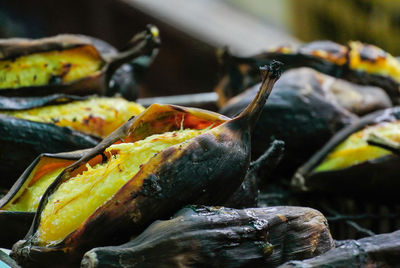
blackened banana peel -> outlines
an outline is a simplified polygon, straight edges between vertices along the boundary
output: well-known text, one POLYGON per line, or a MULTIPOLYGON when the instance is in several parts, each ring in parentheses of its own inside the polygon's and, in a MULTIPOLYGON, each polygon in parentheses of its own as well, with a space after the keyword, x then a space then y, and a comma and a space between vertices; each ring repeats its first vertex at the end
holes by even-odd
POLYGON ((0 171, 3 176, 0 181, 0 186, 10 187, 27 166, 41 153, 56 153, 94 147, 103 138, 107 136, 127 121, 130 117, 135 116, 144 110, 142 106, 119 97, 78 96, 62 94, 55 94, 43 97, 0 97, 0 142, 4 146, 0 151, 0 171), (16 161, 20 164, 15 165, 16 161))
POLYGON ((35 212, 41 197, 47 188, 63 169, 82 157, 87 150, 81 150, 66 153, 50 154, 43 154, 36 158, 22 174, 4 197, 0 199, 0 227, 1 231, 0 240, 0 247, 5 248, 11 248, 13 244, 24 237, 29 230, 33 220, 35 212))
POLYGON ((396 107, 375 112, 362 118, 357 122, 344 128, 339 132, 323 147, 316 153, 303 165, 298 169, 292 179, 292 186, 299 191, 313 191, 345 194, 353 196, 361 195, 363 199, 396 199, 400 186, 398 176, 400 169, 400 158, 395 154, 391 154, 395 150, 390 150, 390 146, 380 145, 380 147, 375 147, 382 142, 378 139, 371 139, 372 134, 378 135, 395 143, 399 141, 400 137, 399 133, 400 107, 396 107))
POLYGON ((220 52, 219 57, 226 76, 220 81, 215 90, 219 93, 220 105, 223 105, 227 100, 243 91, 247 88, 257 83, 259 79, 256 74, 257 66, 267 64, 273 60, 278 60, 284 63, 284 70, 301 67, 309 67, 331 76, 343 79, 362 85, 369 85, 379 87, 383 89, 394 103, 399 103, 400 95, 400 62, 391 55, 380 48, 370 44, 363 43, 356 41, 350 41, 347 45, 343 45, 330 41, 315 41, 296 48, 289 46, 283 46, 260 53, 250 57, 240 57, 232 55, 226 50, 220 52))
POLYGON ((126 100, 120 97, 109 97, 89 96, 81 97, 72 95, 60 94, 55 94, 43 97, 0 97, 0 114, 30 121, 35 122, 39 125, 43 123, 49 123, 61 127, 68 127, 76 131, 101 139, 109 135, 133 116, 137 115, 144 110, 143 106, 126 100))
POLYGON ((98 94, 103 95, 115 90, 109 87, 111 78, 116 70, 125 63, 144 55, 152 55, 160 44, 158 29, 150 25, 147 30, 134 36, 130 43, 130 48, 118 53, 114 53, 108 48, 104 49, 104 42, 101 42, 100 49, 98 43, 87 37, 76 35, 64 35, 34 40, 17 38, 0 40, 0 96, 40 96, 59 93, 79 95, 98 94))
POLYGON ((127 243, 119 246, 115 246, 95 248, 86 253, 80 266, 85 268, 136 267, 161 267, 165 268, 174 267, 275 267, 287 260, 296 260, 308 258, 321 254, 332 248, 334 244, 327 225, 327 221, 320 212, 310 208, 296 207, 282 207, 252 208, 240 210, 221 207, 190 206, 182 209, 169 220, 153 222, 143 233, 127 243))
MULTIPOLYGON (((263 78, 261 89, 255 99, 238 117, 231 119, 218 114, 203 110, 169 105, 154 104, 141 114, 130 120, 74 164, 64 170, 44 194, 30 230, 25 239, 14 245, 12 255, 23 266, 54 266, 55 263, 67 266, 73 263, 78 263, 86 251, 96 246, 125 243, 130 236, 138 234, 154 220, 169 217, 180 208, 188 203, 211 204, 222 204, 241 183, 249 165, 250 155, 250 135, 266 100, 270 93, 275 82, 280 77, 280 63, 275 62, 261 69, 263 78), (54 204, 48 201, 72 178, 96 169, 102 162, 111 165, 114 157, 113 152, 107 151, 107 147, 141 141, 153 134, 160 134, 180 129, 203 129, 202 134, 181 143, 169 147, 158 152, 146 162, 141 164, 138 171, 120 188, 73 230, 59 241, 47 241, 40 238, 46 231, 41 226, 47 219, 42 217, 43 212, 56 207, 58 199, 54 204)), ((81 204, 86 207, 91 204, 81 204)))

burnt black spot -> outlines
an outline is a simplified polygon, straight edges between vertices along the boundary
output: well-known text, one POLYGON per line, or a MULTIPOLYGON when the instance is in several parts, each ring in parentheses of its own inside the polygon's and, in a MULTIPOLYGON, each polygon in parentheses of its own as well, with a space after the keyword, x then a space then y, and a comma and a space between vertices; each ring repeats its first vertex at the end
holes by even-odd
POLYGON ((51 75, 49 80, 49 84, 52 85, 58 85, 62 83, 62 79, 61 76, 57 75, 51 75))
POLYGON ((60 120, 56 118, 51 118, 52 122, 54 123, 58 123, 60 120))
POLYGON ((162 193, 162 188, 159 183, 158 181, 159 179, 155 174, 151 174, 144 180, 143 185, 141 191, 141 193, 145 196, 149 196, 157 198, 161 198, 162 196, 161 191, 162 193))
POLYGON ((36 81, 37 77, 37 75, 34 75, 33 77, 33 81, 36 81))
POLYGON ((108 158, 107 157, 104 153, 103 151, 101 154, 102 159, 102 163, 103 163, 107 162, 108 158))

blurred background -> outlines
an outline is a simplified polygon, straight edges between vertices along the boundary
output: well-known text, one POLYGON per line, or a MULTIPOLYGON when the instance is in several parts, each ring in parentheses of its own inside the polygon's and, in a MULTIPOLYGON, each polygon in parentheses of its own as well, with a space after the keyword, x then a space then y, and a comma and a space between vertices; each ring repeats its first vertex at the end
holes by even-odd
POLYGON ((247 55, 283 44, 300 43, 314 40, 329 39, 343 44, 350 40, 358 40, 374 44, 395 55, 400 55, 399 41, 400 37, 400 1, 394 0, 304 0, 300 1, 290 0, 150 0, 57 0, 14 0, 0 2, 0 37, 25 37, 36 38, 64 33, 80 33, 100 38, 120 49, 137 32, 141 31, 149 23, 155 24, 160 28, 162 43, 160 52, 145 79, 145 88, 141 88, 141 97, 208 92, 212 90, 218 79, 218 66, 214 51, 219 47, 227 46, 236 54, 247 55))

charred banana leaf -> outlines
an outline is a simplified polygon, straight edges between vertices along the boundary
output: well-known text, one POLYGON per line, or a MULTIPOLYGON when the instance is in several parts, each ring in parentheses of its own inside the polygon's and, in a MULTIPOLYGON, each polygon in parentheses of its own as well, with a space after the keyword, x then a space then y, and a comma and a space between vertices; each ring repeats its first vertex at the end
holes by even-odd
MULTIPOLYGON (((315 79, 310 80, 304 79, 296 72, 288 72, 283 74, 281 79, 277 83, 270 97, 270 101, 265 104, 252 136, 252 155, 254 160, 260 156, 274 139, 278 139, 285 142, 285 154, 283 158, 281 166, 287 175, 292 176, 294 170, 306 161, 319 149, 339 130, 355 121, 357 117, 341 107, 332 102, 327 100, 322 94, 323 89, 319 86, 319 82, 315 79)), ((231 117, 242 111, 252 100, 257 93, 257 88, 254 87, 230 100, 228 104, 219 112, 231 117)))
POLYGON ((96 246, 113 245, 125 242, 133 235, 140 233, 148 224, 157 219, 169 217, 181 207, 189 203, 210 204, 222 204, 242 182, 249 164, 250 154, 250 137, 251 131, 273 86, 279 75, 279 64, 275 63, 262 69, 263 83, 258 95, 247 109, 236 118, 230 119, 219 114, 198 109, 167 105, 154 104, 138 116, 130 120, 74 164, 63 170, 52 185, 47 189, 42 198, 30 230, 25 239, 20 241, 14 245, 12 254, 23 266, 51 266, 63 259, 63 265, 80 262, 84 252, 96 246))
POLYGON ((224 73, 227 74, 216 88, 222 98, 229 98, 248 87, 253 83, 259 80, 255 74, 257 66, 263 65, 275 59, 283 62, 286 69, 301 67, 309 67, 331 76, 344 79, 359 84, 376 86, 384 89, 394 103, 399 103, 400 91, 400 62, 390 54, 375 46, 355 41, 351 41, 345 46, 329 41, 316 41, 296 48, 285 46, 279 47, 251 57, 239 57, 231 55, 227 50, 221 52, 219 57, 223 64, 224 73))
POLYGON ((400 185, 398 178, 400 170, 400 159, 397 155, 393 155, 389 150, 368 144, 368 140, 372 134, 381 136, 394 142, 400 142, 400 108, 397 107, 373 113, 364 117, 357 122, 345 128, 339 132, 318 152, 306 163, 298 169, 292 180, 292 184, 296 189, 304 191, 315 191, 345 193, 353 195, 361 194, 366 198, 370 197, 373 198, 381 197, 388 198, 396 198, 400 185))
POLYGON ((264 267, 274 267, 288 260, 309 258, 324 253, 333 247, 333 242, 327 226, 327 222, 323 215, 317 211, 309 208, 293 207, 257 208, 239 210, 235 209, 197 206, 191 206, 181 210, 169 221, 158 221, 149 226, 143 233, 131 241, 120 246, 111 247, 95 248, 85 254, 81 267, 121 267, 120 265, 128 267, 264 267))
MULTIPOLYGON (((85 36, 64 35, 34 40, 17 38, 0 40, 0 96, 39 96, 57 93, 64 93, 78 95, 84 95, 96 93, 103 95, 110 91, 109 86, 114 72, 125 63, 144 55, 152 56, 154 49, 159 45, 158 30, 155 26, 149 26, 147 30, 133 37, 130 48, 119 53, 112 53, 113 50, 106 47, 99 50, 94 43, 100 44, 85 36), (102 55, 101 51, 108 51, 102 55)), ((121 79, 117 78, 113 83, 117 83, 121 79)))
POLYGON ((277 140, 272 142, 270 146, 265 153, 261 155, 258 159, 250 163, 250 167, 246 174, 245 178, 240 186, 226 202, 223 206, 234 208, 244 208, 257 207, 258 202, 259 186, 263 178, 264 179, 270 177, 272 173, 282 159, 284 151, 284 141, 277 140))
POLYGON ((0 114, 4 115, 36 122, 49 123, 62 127, 69 127, 74 130, 82 132, 99 138, 103 138, 107 136, 126 122, 130 118, 137 115, 144 110, 144 107, 136 103, 127 101, 119 97, 99 97, 95 96, 87 97, 79 97, 71 95, 58 94, 42 97, 0 97, 0 114))
POLYGON ((300 268, 329 267, 335 268, 344 267, 397 267, 400 262, 400 230, 392 233, 382 234, 356 240, 352 240, 338 241, 337 248, 329 250, 329 251, 319 256, 309 259, 301 261, 292 261, 278 267, 283 268, 295 267, 300 268))
POLYGON ((11 188, 9 192, 0 200, 0 227, 2 231, 0 237, 0 247, 7 248, 11 248, 13 244, 24 237, 29 230, 41 197, 45 191, 63 169, 70 165, 83 156, 86 151, 83 150, 66 153, 52 154, 43 154, 36 158, 28 168, 24 172, 11 188))
POLYGON ((89 135, 66 128, 47 123, 40 123, 3 115, 0 115, 0 142, 1 146, 0 153, 0 171, 1 175, 0 186, 8 188, 14 184, 15 180, 36 157, 44 152, 53 153, 76 150, 95 147, 100 140, 89 135))

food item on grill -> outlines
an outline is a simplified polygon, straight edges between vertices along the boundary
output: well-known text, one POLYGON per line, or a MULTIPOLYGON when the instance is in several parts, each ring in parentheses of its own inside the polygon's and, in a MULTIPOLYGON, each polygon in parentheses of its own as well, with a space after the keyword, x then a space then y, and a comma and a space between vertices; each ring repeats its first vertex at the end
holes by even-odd
POLYGON ((14 184, 15 180, 34 159, 43 152, 54 153, 90 148, 97 145, 99 141, 97 138, 65 127, 60 127, 53 124, 36 122, 3 115, 0 114, 0 142, 1 146, 0 153, 0 174, 1 172, 0 186, 7 188, 14 184))
POLYGON ((219 56, 225 75, 216 88, 221 98, 222 103, 228 99, 236 95, 253 84, 258 82, 259 80, 255 74, 258 66, 266 64, 272 60, 278 60, 284 63, 284 69, 288 69, 302 67, 309 67, 334 77, 341 78, 362 85, 370 85, 382 88, 389 96, 394 103, 399 103, 400 97, 400 62, 390 54, 373 45, 363 43, 356 41, 351 41, 345 46, 329 41, 316 41, 300 46, 298 49, 291 46, 283 46, 249 57, 240 57, 231 55, 227 50, 220 52, 219 56))
POLYGON ((95 248, 86 253, 82 261, 81 267, 120 267, 121 263, 128 267, 261 267, 259 266, 274 267, 288 260, 309 258, 324 253, 333 247, 333 241, 330 234, 325 217, 317 211, 309 208, 295 207, 284 207, 254 208, 239 210, 221 207, 190 206, 182 209, 171 220, 157 221, 151 225, 140 235, 129 242, 119 246, 95 248))
POLYGON ((249 169, 247 172, 242 184, 240 186, 224 204, 225 207, 236 208, 244 208, 257 207, 258 201, 259 187, 263 180, 267 183, 268 179, 276 167, 280 162, 284 154, 284 142, 279 140, 274 140, 271 144, 267 150, 256 160, 250 163, 249 169))
POLYGON ((357 122, 345 128, 334 136, 322 149, 309 159, 309 161, 299 168, 292 180, 292 185, 297 189, 304 191, 319 191, 345 193, 353 195, 362 195, 366 197, 376 198, 380 196, 386 198, 395 197, 400 187, 398 176, 400 169, 400 159, 397 155, 393 155, 390 151, 368 144, 368 140, 371 134, 379 135, 394 142, 400 142, 400 107, 395 107, 370 114, 364 117, 357 122))
POLYGON ((43 98, 39 97, 15 98, 0 97, 0 114, 4 115, 36 122, 50 123, 62 127, 69 127, 74 130, 78 131, 101 138, 106 137, 123 124, 130 118, 137 115, 144 110, 144 107, 136 103, 127 101, 119 97, 100 97, 96 96, 86 97, 78 97, 70 95, 51 95, 43 98))
POLYGON ((83 97, 59 94, 42 97, 0 97, 0 131, 2 135, 0 139, 5 144, 3 150, 0 154, 0 170, 4 176, 0 184, 8 187, 14 183, 13 179, 22 173, 23 169, 41 153, 55 153, 93 147, 103 138, 107 136, 123 124, 130 118, 145 110, 142 106, 118 97, 83 97), (18 167, 13 163, 19 162, 18 167))
POLYGON ((372 86, 365 86, 359 85, 340 79, 336 79, 325 75, 319 74, 319 77, 322 77, 322 87, 325 92, 325 96, 329 99, 335 102, 347 110, 357 115, 363 115, 382 109, 389 108, 393 106, 391 101, 387 94, 380 88, 372 86))
POLYGON ((35 40, 18 38, 0 40, 0 96, 38 96, 59 93, 65 93, 77 95, 98 94, 106 94, 108 89, 110 80, 115 71, 123 64, 144 55, 151 55, 159 44, 158 29, 154 26, 149 26, 147 30, 134 36, 129 49, 118 53, 111 53, 111 48, 103 55, 93 43, 93 39, 78 35, 62 35, 35 40))
MULTIPOLYGON (((158 53, 158 47, 160 43, 160 39, 158 29, 152 25, 148 25, 148 28, 154 32, 154 36, 158 45, 154 47, 150 53, 144 53, 143 55, 139 56, 127 63, 123 64, 113 73, 107 87, 106 94, 108 96, 114 96, 116 93, 128 100, 134 101, 138 98, 139 92, 148 69, 153 62, 158 53)), ((141 35, 139 34, 133 38, 119 51, 109 44, 99 39, 87 36, 102 55, 107 55, 107 57, 112 57, 116 55, 120 52, 128 51, 139 40, 141 35)))
POLYGON ((250 158, 250 137, 251 131, 275 82, 279 77, 279 63, 274 63, 262 69, 263 83, 258 95, 243 113, 234 119, 230 119, 219 114, 203 110, 170 105, 152 105, 142 113, 129 121, 72 165, 62 171, 55 181, 44 194, 32 226, 25 239, 14 244, 12 255, 23 266, 51 266, 54 262, 62 260, 65 266, 79 262, 85 252, 96 246, 111 245, 126 242, 131 235, 136 235, 154 220, 170 216, 184 205, 194 202, 200 204, 222 204, 241 184, 247 170, 250 158))
POLYGON ((70 165, 83 156, 86 150, 55 154, 43 154, 36 158, 15 183, 8 193, 4 197, 0 199, 0 226, 2 231, 0 235, 0 247, 7 248, 11 248, 14 243, 23 238, 28 231, 39 203, 42 195, 48 187, 62 171, 66 167, 70 165))
POLYGON ((291 261, 280 266, 280 268, 288 268, 292 267, 301 268, 328 267, 396 267, 400 262, 399 247, 400 249, 400 231, 377 235, 356 240, 337 241, 336 248, 332 249, 321 255, 316 257, 301 261, 291 261))
MULTIPOLYGON (((285 153, 281 165, 286 176, 292 176, 295 169, 305 162, 333 136, 340 129, 356 121, 357 117, 343 108, 328 100, 320 93, 322 90, 317 79, 306 79, 298 72, 285 72, 277 83, 270 97, 270 101, 265 104, 252 136, 252 155, 254 160, 260 156, 268 147, 273 140, 278 139, 285 142, 285 153)), ((257 91, 257 85, 232 99, 228 103, 220 112, 230 117, 234 116, 244 109, 251 101, 254 97, 257 91)))

